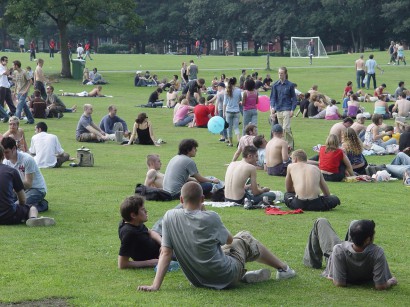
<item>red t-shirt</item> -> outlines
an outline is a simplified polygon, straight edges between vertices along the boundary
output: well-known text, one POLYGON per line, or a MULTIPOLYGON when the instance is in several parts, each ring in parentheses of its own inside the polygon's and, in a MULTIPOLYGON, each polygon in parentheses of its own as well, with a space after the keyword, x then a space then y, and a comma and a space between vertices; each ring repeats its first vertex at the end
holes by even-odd
POLYGON ((344 95, 347 96, 347 95, 351 90, 352 92, 352 87, 350 86, 346 86, 344 90, 344 95))
POLYGON ((55 48, 55 43, 52 39, 49 44, 50 48, 53 49, 55 48))
POLYGON ((340 148, 334 151, 325 152, 326 150, 326 146, 321 146, 319 154, 319 169, 327 172, 334 173, 338 173, 339 171, 339 167, 343 158, 343 152, 340 148))
POLYGON ((383 94, 383 90, 385 89, 381 88, 376 88, 376 90, 374 92, 374 97, 377 97, 382 95, 383 94))
POLYGON ((212 118, 214 116, 215 112, 215 106, 214 104, 210 104, 207 106, 210 112, 212 118))
POLYGON ((196 106, 195 105, 194 112, 196 121, 196 125, 199 126, 206 126, 209 120, 208 116, 210 113, 210 111, 208 107, 204 105, 200 104, 196 106))

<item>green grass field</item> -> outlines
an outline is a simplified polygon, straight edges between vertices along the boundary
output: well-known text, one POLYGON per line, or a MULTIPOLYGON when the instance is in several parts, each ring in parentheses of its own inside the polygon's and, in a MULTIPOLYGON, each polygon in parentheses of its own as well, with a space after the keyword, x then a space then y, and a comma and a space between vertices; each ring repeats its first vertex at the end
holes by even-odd
MULTIPOLYGON (((15 302, 62 298, 73 306, 220 306, 404 306, 409 305, 409 255, 408 209, 410 189, 406 189, 400 181, 385 183, 329 183, 330 191, 340 197, 342 205, 330 212, 311 212, 290 216, 267 216, 260 210, 247 211, 241 208, 214 209, 233 234, 245 228, 297 271, 298 276, 294 279, 278 282, 274 280, 254 285, 240 285, 237 289, 220 291, 192 288, 181 271, 167 274, 161 290, 155 293, 136 292, 137 285, 151 283, 155 274, 153 269, 117 270, 119 205, 126 196, 133 194, 135 184, 143 182, 146 171, 145 156, 151 153, 160 153, 164 171, 170 158, 176 154, 179 141, 184 138, 194 138, 200 143, 195 161, 202 175, 213 175, 223 180, 227 164, 232 158, 234 150, 218 142, 219 135, 213 135, 204 129, 175 128, 172 124, 172 109, 142 109, 135 106, 145 103, 153 88, 135 88, 133 83, 136 70, 148 70, 161 78, 179 74, 181 62, 191 60, 192 56, 140 55, 96 55, 86 65, 91 69, 96 66, 109 83, 102 92, 114 98, 84 98, 62 97, 68 107, 77 103, 80 111, 72 114, 66 113, 63 119, 47 119, 49 132, 58 135, 63 148, 72 155, 81 144, 75 141, 75 129, 84 103, 91 103, 94 107, 93 119, 98 124, 110 104, 117 104, 119 116, 126 120, 130 128, 139 112, 146 112, 153 125, 156 137, 168 141, 164 146, 121 146, 112 142, 101 144, 87 144, 95 155, 95 168, 70 168, 67 163, 60 169, 41 170, 47 182, 50 210, 44 215, 56 218, 56 226, 47 228, 29 228, 25 226, 0 226, 0 306, 15 302), (303 267, 302 257, 307 238, 313 222, 318 217, 327 217, 342 238, 351 219, 374 219, 377 225, 375 242, 384 248, 392 273, 398 279, 399 285, 387 291, 377 292, 371 285, 337 288, 320 276, 321 271, 303 267)), ((297 83, 300 91, 306 91, 314 84, 318 84, 320 91, 340 101, 347 80, 355 81, 354 62, 359 55, 340 55, 314 61, 314 66, 308 66, 308 59, 271 58, 272 78, 277 79, 276 71, 279 66, 288 66, 290 80, 297 83)), ((205 57, 195 60, 199 67, 199 76, 204 77, 208 85, 213 77, 222 74, 239 77, 241 68, 256 70, 265 77, 266 57, 205 57)), ((303 119, 299 117, 292 120, 296 148, 303 148, 312 156, 312 146, 324 142, 333 121, 303 119)), ((406 81, 410 69, 406 66, 387 66, 388 54, 377 52, 374 59, 386 69, 383 75, 377 74, 378 83, 386 83, 388 91, 393 92, 400 80, 406 81)), ((165 203, 149 202, 145 205, 149 211, 148 228, 169 209, 177 205, 175 201, 165 203)), ((79 92, 92 87, 81 85, 80 81, 59 79, 54 85, 56 94, 60 91, 79 92)), ((284 191, 284 178, 271 177, 260 171, 257 178, 261 185, 284 191)), ((50 61, 47 54, 37 54, 45 59, 44 72, 57 77, 61 64, 59 56, 50 61)), ((269 136, 268 113, 259 113, 259 132, 269 136)), ((31 64, 34 70, 35 62, 28 62, 29 54, 5 53, 11 61, 17 59, 22 61, 24 67, 31 64)), ((371 163, 389 163, 392 156, 368 158, 371 163)), ((34 132, 34 126, 23 124, 28 144, 34 132)), ((6 132, 8 124, 0 123, 0 132, 6 132)), ((248 269, 261 268, 260 264, 250 263, 248 269)), ((372 113, 373 106, 368 102, 365 106, 372 113)))

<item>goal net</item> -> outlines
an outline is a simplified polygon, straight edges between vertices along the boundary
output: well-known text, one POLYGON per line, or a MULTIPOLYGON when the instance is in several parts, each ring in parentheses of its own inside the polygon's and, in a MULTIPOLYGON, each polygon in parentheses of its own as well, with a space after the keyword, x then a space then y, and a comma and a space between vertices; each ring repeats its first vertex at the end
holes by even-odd
POLYGON ((311 52, 314 58, 328 58, 327 54, 322 42, 319 37, 291 37, 291 50, 290 55, 291 57, 308 58, 311 52), (309 43, 312 41, 312 44, 309 43))

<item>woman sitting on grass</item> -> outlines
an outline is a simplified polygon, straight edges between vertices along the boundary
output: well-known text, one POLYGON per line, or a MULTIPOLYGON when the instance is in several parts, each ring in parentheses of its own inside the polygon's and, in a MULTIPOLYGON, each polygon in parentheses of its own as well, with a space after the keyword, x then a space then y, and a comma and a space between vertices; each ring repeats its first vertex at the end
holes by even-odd
POLYGON ((135 121, 133 128, 133 130, 130 138, 128 144, 124 144, 127 145, 132 145, 135 140, 135 144, 146 145, 154 145, 159 146, 156 141, 153 133, 153 129, 151 124, 148 120, 146 113, 140 113, 135 121))
POLYGON ((370 149, 375 145, 385 148, 386 148, 387 145, 393 144, 397 144, 396 138, 392 138, 385 142, 383 141, 383 137, 388 136, 392 136, 393 132, 391 131, 390 131, 383 133, 380 132, 380 127, 383 123, 383 116, 380 114, 373 114, 372 119, 372 124, 371 124, 366 128, 364 145, 368 149, 370 149))
POLYGON ((167 94, 167 107, 170 108, 174 108, 178 98, 177 92, 174 87, 175 86, 171 86, 168 91, 167 94))
POLYGON ((333 99, 331 100, 331 104, 327 106, 325 110, 326 110, 325 117, 326 120, 337 120, 341 117, 338 109, 336 105, 336 101, 333 99))
POLYGON ((353 176, 354 174, 351 163, 346 155, 343 150, 339 148, 339 140, 337 136, 331 133, 328 137, 324 146, 321 146, 319 154, 319 168, 321 171, 325 180, 338 182, 343 180, 347 171, 348 176, 353 176))
POLYGON ((362 153, 363 151, 363 145, 356 133, 352 128, 346 128, 342 133, 342 148, 347 156, 352 166, 354 172, 360 175, 365 175, 366 171, 365 170, 368 164, 365 158, 362 153))
POLYGON ((356 94, 352 94, 350 97, 350 99, 347 103, 348 105, 347 112, 347 116, 352 118, 355 119, 358 113, 360 106, 360 102, 359 104, 358 98, 356 94))
POLYGON ((16 142, 17 148, 21 151, 26 152, 28 151, 27 144, 25 138, 24 130, 21 128, 19 128, 19 120, 16 116, 12 116, 9 120, 9 130, 6 131, 3 135, 4 138, 9 137, 13 138, 16 142))
POLYGON ((176 111, 173 118, 173 122, 176 127, 181 127, 186 126, 193 121, 194 115, 188 113, 194 109, 194 107, 190 106, 188 100, 184 98, 181 102, 181 104, 176 111))

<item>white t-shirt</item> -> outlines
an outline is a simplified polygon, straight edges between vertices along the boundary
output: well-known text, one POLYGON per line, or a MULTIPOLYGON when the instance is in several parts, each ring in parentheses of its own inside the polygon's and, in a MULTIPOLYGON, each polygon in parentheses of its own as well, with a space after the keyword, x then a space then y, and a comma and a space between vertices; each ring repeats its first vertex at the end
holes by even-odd
POLYGON ((6 67, 0 64, 0 87, 9 88, 10 88, 10 84, 6 75, 3 75, 4 72, 7 71, 6 67))
POLYGON ((64 153, 64 151, 61 146, 57 136, 45 132, 41 132, 34 135, 31 140, 31 145, 29 151, 31 154, 35 154, 34 159, 37 164, 39 168, 51 168, 55 166, 57 162, 56 154, 57 155, 64 153))
POLYGON ((336 115, 338 110, 337 106, 333 105, 330 105, 326 107, 326 116, 331 116, 336 115))
POLYGON ((19 172, 20 176, 23 181, 25 180, 25 174, 33 174, 32 189, 37 189, 44 193, 47 193, 47 189, 46 184, 44 178, 39 169, 36 163, 33 158, 27 153, 22 152, 17 150, 17 160, 15 164, 14 164, 9 160, 4 159, 3 164, 7 165, 15 169, 19 172))
POLYGON ((78 47, 77 48, 77 54, 79 58, 82 57, 82 56, 84 52, 84 48, 80 46, 78 47))

